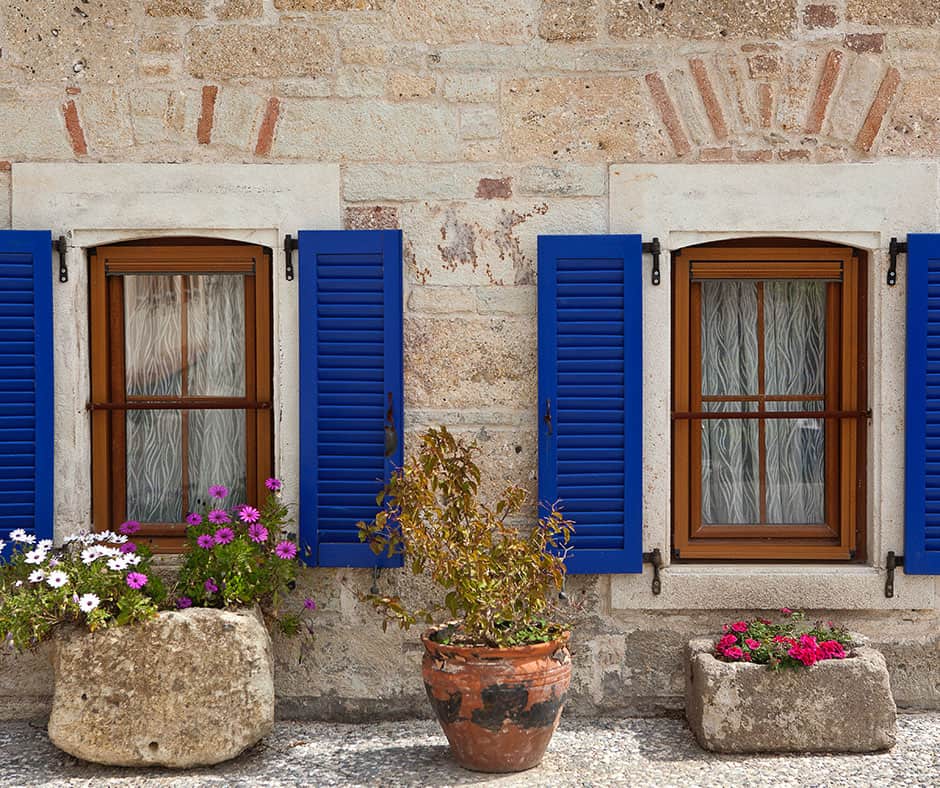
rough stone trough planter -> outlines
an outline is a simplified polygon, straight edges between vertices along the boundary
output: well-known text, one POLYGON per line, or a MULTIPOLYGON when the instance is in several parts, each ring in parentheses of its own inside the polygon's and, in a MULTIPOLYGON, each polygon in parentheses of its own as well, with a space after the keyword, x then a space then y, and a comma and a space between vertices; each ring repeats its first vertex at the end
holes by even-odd
POLYGON ((270 638, 258 608, 236 611, 195 608, 183 611, 163 612, 147 623, 95 631, 73 630, 57 634, 53 640, 54 696, 48 731, 50 739, 59 748, 80 759, 108 765, 188 767, 214 764, 233 758, 271 732, 274 722, 273 652, 270 638))
POLYGON ((821 661, 810 668, 774 671, 766 666, 722 661, 713 656, 714 642, 711 638, 690 641, 687 656, 686 693, 686 714, 688 722, 700 745, 707 750, 729 753, 786 752, 872 752, 892 748, 896 739, 896 711, 885 661, 880 652, 867 646, 854 647, 846 659, 821 661))

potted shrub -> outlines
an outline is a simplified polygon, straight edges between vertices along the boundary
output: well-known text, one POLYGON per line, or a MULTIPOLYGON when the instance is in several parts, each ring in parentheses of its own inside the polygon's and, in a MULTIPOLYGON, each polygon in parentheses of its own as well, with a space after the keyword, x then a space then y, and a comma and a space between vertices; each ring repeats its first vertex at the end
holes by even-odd
POLYGON ((418 451, 392 478, 376 500, 386 503, 371 524, 360 523, 360 536, 378 554, 404 554, 414 574, 427 574, 443 593, 442 604, 432 609, 413 609, 396 596, 371 595, 369 599, 384 615, 383 627, 393 620, 405 628, 419 622, 434 624, 440 613, 451 620, 424 632, 423 675, 427 694, 458 763, 468 769, 491 772, 511 772, 530 768, 540 763, 562 712, 570 680, 569 632, 556 618, 551 596, 562 589, 565 574, 564 553, 572 526, 554 506, 529 529, 520 529, 514 521, 527 499, 523 488, 508 487, 491 507, 479 500, 480 471, 474 460, 479 448, 458 439, 442 427, 422 434, 418 451))
POLYGON ((291 634, 299 629, 300 617, 280 611, 281 599, 297 573, 297 545, 283 534, 288 512, 277 495, 281 483, 273 479, 268 481, 273 493, 260 511, 249 506, 225 507, 226 488, 217 485, 210 489, 215 507, 207 514, 189 513, 188 548, 177 583, 168 591, 159 577, 148 550, 132 541, 140 526, 132 521, 121 524, 119 531, 73 535, 58 549, 21 531, 13 532, 14 548, 10 561, 0 566, 0 634, 21 650, 51 639, 55 686, 48 731, 52 742, 73 756, 100 763, 129 766, 158 765, 181 767, 214 764, 235 756, 271 731, 274 717, 273 658, 270 637, 261 614, 291 634))
POLYGON ((722 638, 693 640, 689 645, 686 691, 686 715, 691 728, 702 748, 719 752, 871 752, 893 747, 896 737, 896 711, 885 661, 879 652, 863 644, 863 638, 831 623, 806 624, 803 614, 783 608, 784 621, 776 623, 764 618, 725 624, 722 638))

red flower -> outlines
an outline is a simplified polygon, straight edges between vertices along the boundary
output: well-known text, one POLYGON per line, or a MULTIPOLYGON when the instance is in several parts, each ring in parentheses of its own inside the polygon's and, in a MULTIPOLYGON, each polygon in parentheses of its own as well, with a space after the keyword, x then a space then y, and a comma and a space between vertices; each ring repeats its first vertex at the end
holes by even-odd
POLYGON ((724 651, 724 655, 728 658, 733 660, 737 660, 741 659, 745 655, 742 649, 736 646, 734 646, 729 648, 724 651))
POLYGON ((748 626, 747 622, 743 621, 738 621, 731 624, 731 629, 735 632, 742 633, 748 630, 748 626))
POLYGON ((737 637, 733 634, 730 633, 725 635, 718 641, 717 646, 720 650, 728 648, 737 644, 737 637))
POLYGON ((761 642, 755 639, 751 638, 746 638, 745 643, 749 649, 754 650, 761 648, 761 642))

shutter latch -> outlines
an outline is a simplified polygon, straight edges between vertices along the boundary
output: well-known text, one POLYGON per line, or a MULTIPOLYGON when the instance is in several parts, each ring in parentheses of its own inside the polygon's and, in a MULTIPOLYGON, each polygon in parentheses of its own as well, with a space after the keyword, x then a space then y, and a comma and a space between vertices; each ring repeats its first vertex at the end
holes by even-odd
POLYGON ((642 243, 642 249, 643 253, 647 253, 652 255, 653 264, 651 278, 652 285, 657 286, 661 283, 660 263, 661 245, 658 237, 654 237, 651 242, 646 242, 642 243))
POLYGON ((891 237, 889 245, 889 256, 890 264, 886 279, 888 286, 895 286, 897 281, 897 259, 899 254, 907 254, 908 250, 908 242, 899 242, 896 237, 891 237))
POLYGON ((68 282, 68 270, 66 260, 67 246, 65 236, 61 236, 52 242, 53 249, 58 253, 59 259, 59 270, 58 275, 60 284, 68 282))
POLYGON ((659 596, 661 592, 661 583, 660 570, 662 566, 662 554, 658 547, 649 552, 643 553, 643 562, 651 564, 653 568, 653 578, 651 586, 652 593, 659 596))
POLYGON ((896 568, 902 568, 904 565, 904 556, 897 556, 894 551, 887 552, 886 569, 885 598, 894 598, 895 572, 896 568))
POLYGON ((293 253, 298 247, 298 240, 293 238, 289 233, 284 238, 285 270, 286 281, 294 281, 293 253))

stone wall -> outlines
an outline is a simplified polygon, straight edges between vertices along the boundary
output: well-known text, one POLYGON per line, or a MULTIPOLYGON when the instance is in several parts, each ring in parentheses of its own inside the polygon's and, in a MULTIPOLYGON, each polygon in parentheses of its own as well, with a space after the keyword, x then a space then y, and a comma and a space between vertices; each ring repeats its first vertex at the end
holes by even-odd
MULTIPOLYGON (((855 162, 887 157, 935 160, 940 149, 940 11, 919 0, 167 0, 9 0, 0 6, 0 228, 10 224, 10 163, 27 161, 291 163, 339 163, 344 224, 350 228, 402 227, 407 261, 405 329, 407 426, 410 436, 426 425, 445 423, 479 440, 493 485, 512 480, 536 489, 536 238, 539 233, 603 233, 609 229, 608 164, 630 162, 855 162)), ((372 582, 367 572, 319 569, 304 576, 321 604, 317 640, 279 643, 279 691, 284 714, 341 717, 425 713, 414 633, 383 633, 355 596, 372 582)), ((658 713, 681 705, 681 643, 707 631, 735 611, 612 612, 609 578, 575 578, 578 626, 573 712, 658 713)), ((901 705, 939 708, 937 618, 929 612, 852 615, 850 624, 884 644, 901 705)), ((40 657, 15 660, 0 658, 0 716, 41 713, 49 679, 40 657)), ((394 588, 403 578, 388 571, 379 582, 394 588)))

